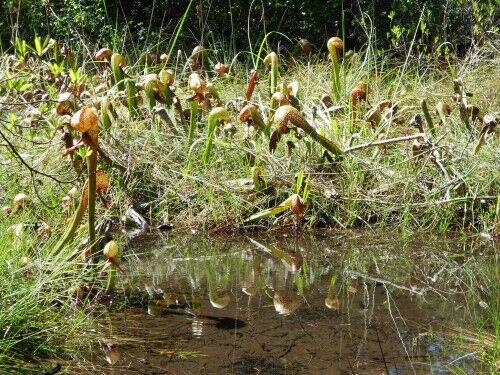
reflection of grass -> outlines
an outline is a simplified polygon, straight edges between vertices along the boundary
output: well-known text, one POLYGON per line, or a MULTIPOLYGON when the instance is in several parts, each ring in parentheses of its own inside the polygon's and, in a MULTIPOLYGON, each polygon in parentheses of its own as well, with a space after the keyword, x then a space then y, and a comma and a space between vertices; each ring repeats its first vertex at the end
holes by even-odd
POLYGON ((166 356, 172 359, 180 359, 185 360, 197 358, 201 357, 205 357, 209 356, 201 352, 195 351, 182 351, 166 349, 160 349, 159 352, 161 355, 166 356))
MULTIPOLYGON (((374 288, 376 284, 385 286, 390 297, 384 304, 398 322, 399 314, 396 295, 409 294, 415 297, 415 305, 420 307, 421 311, 434 310, 438 316, 451 318, 447 326, 433 325, 432 334, 444 341, 443 346, 446 351, 463 355, 470 353, 482 361, 481 368, 490 369, 498 360, 499 307, 495 297, 499 295, 498 275, 493 246, 479 238, 452 238, 414 235, 400 240, 398 234, 372 231, 368 233, 345 232, 334 235, 327 241, 311 238, 291 241, 273 238, 258 237, 259 242, 269 248, 276 248, 290 252, 302 249, 304 256, 304 265, 288 284, 284 283, 286 265, 260 250, 252 243, 233 242, 230 247, 225 240, 199 240, 191 244, 188 262, 178 258, 174 273, 167 255, 162 263, 155 262, 159 255, 166 256, 162 248, 151 254, 154 264, 143 258, 134 272, 159 280, 163 277, 165 281, 158 287, 166 290, 186 285, 185 279, 198 281, 192 286, 203 295, 207 295, 207 262, 210 262, 210 270, 218 280, 225 279, 225 285, 230 285, 234 293, 244 285, 246 291, 252 290, 252 299, 263 299, 263 306, 271 306, 273 294, 269 287, 301 289, 307 302, 308 290, 314 290, 319 282, 336 278, 334 287, 325 289, 325 297, 337 298, 340 309, 350 309, 355 295, 374 288), (343 242, 342 246, 335 245, 339 240, 343 242)), ((460 361, 447 365, 459 374, 460 361)), ((418 329, 426 333, 429 328, 424 322, 418 329)), ((184 239, 180 238, 178 243, 183 244, 184 239)), ((178 240, 172 238, 173 245, 178 240)), ((174 252, 171 257, 178 257, 174 252)))
POLYGON ((497 259, 482 259, 473 263, 465 273, 469 278, 468 280, 464 278, 468 288, 466 291, 466 307, 468 312, 470 325, 466 328, 456 327, 452 328, 444 334, 450 338, 454 346, 465 353, 474 353, 475 357, 481 361, 491 373, 498 373, 500 368, 500 283, 497 259))
MULTIPOLYGON (((386 247, 382 238, 374 253, 358 245, 351 251, 347 251, 340 256, 344 269, 349 269, 351 274, 356 274, 366 281, 382 282, 390 293, 398 293, 402 291, 410 291, 416 295, 419 306, 423 309, 439 309, 439 314, 450 319, 447 325, 434 327, 434 335, 445 340, 445 351, 451 353, 459 353, 465 358, 479 360, 481 369, 493 373, 497 371, 496 367, 499 360, 500 348, 500 302, 498 298, 500 291, 498 268, 494 244, 490 245, 482 241, 452 239, 448 241, 437 238, 422 245, 416 237, 410 241, 386 247)), ((443 366, 458 374, 464 373, 459 362, 450 360, 448 364, 443 362, 443 366)), ((398 310, 392 298, 390 302, 394 313, 398 310)))
POLYGON ((460 329, 456 328, 448 330, 445 334, 452 343, 452 347, 459 349, 466 356, 472 355, 482 361, 487 366, 492 373, 495 371, 494 367, 499 365, 500 344, 498 336, 481 330, 476 332, 471 329, 460 329))

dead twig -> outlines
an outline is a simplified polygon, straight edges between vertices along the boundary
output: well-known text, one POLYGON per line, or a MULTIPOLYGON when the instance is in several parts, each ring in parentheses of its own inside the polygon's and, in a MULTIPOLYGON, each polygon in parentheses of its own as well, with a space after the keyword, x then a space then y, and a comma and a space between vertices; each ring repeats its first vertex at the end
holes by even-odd
POLYGON ((388 139, 382 140, 373 141, 368 143, 358 145, 346 148, 343 153, 348 153, 362 149, 376 146, 388 144, 395 143, 417 139, 422 137, 426 137, 424 133, 418 133, 413 135, 407 136, 388 139))
POLYGON ((73 182, 71 181, 64 181, 59 179, 53 175, 48 174, 38 170, 29 165, 22 157, 17 151, 15 147, 8 139, 2 131, 0 129, 0 135, 6 143, 12 154, 33 174, 38 174, 51 179, 58 183, 63 184, 67 184, 73 182))

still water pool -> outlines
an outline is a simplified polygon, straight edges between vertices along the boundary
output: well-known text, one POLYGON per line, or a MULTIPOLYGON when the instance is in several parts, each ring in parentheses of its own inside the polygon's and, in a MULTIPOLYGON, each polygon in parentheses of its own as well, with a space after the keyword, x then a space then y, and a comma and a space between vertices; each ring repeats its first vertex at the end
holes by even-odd
POLYGON ((249 235, 236 238, 205 238, 198 236, 145 236, 129 241, 122 262, 124 271, 118 275, 115 297, 109 301, 110 312, 88 336, 90 349, 85 362, 73 367, 76 372, 115 374, 413 374, 483 373, 478 358, 481 348, 463 332, 475 332, 471 327, 478 318, 487 321, 491 307, 491 283, 497 269, 495 244, 480 237, 469 239, 450 237, 415 236, 403 238, 399 233, 375 232, 326 233, 311 237, 249 235), (108 360, 119 359, 112 366, 108 363, 104 352, 108 352, 108 360))

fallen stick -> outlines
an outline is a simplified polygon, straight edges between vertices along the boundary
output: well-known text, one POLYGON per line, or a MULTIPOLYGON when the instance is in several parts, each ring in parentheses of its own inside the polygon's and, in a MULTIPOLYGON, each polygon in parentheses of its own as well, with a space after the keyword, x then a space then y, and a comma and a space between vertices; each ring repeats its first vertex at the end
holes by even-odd
POLYGON ((377 282, 385 285, 389 285, 397 289, 409 291, 409 292, 420 295, 424 295, 426 290, 429 289, 424 287, 423 287, 419 289, 419 288, 406 287, 406 286, 396 284, 388 280, 387 280, 380 278, 371 276, 367 274, 347 269, 347 270, 344 271, 352 276, 360 277, 367 280, 374 282, 377 282))
POLYGON ((347 153, 370 147, 388 144, 400 142, 404 141, 413 140, 421 137, 425 137, 425 133, 420 133, 408 136, 407 136, 388 139, 382 140, 373 141, 368 143, 358 145, 351 147, 346 148, 343 152, 343 153, 347 153))

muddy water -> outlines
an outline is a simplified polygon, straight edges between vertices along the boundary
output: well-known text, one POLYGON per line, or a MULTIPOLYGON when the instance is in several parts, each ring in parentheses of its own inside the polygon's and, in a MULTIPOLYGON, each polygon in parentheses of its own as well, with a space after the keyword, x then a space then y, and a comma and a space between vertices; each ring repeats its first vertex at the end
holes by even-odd
POLYGON ((92 346, 112 344, 121 357, 114 365, 107 365, 103 351, 94 350, 80 368, 89 373, 120 374, 444 374, 459 368, 470 374, 481 373, 473 355, 466 356, 453 345, 451 332, 468 326, 471 312, 488 303, 476 297, 471 303, 471 283, 481 283, 482 279, 474 267, 486 259, 494 260, 495 248, 479 238, 466 242, 451 238, 419 238, 401 239, 399 235, 369 233, 332 234, 310 238, 250 236, 238 239, 210 239, 195 237, 144 237, 129 244, 123 263, 126 271, 119 276, 112 312, 88 338, 92 346))

